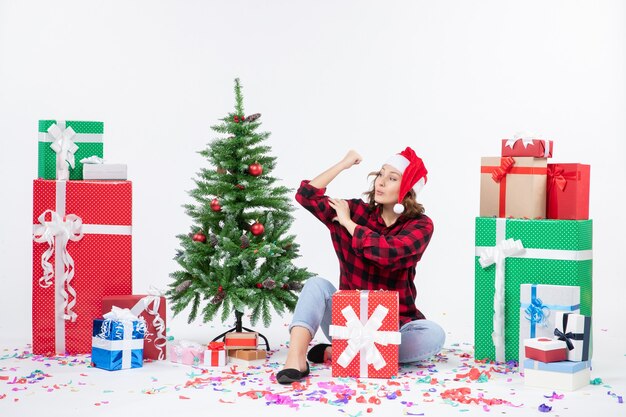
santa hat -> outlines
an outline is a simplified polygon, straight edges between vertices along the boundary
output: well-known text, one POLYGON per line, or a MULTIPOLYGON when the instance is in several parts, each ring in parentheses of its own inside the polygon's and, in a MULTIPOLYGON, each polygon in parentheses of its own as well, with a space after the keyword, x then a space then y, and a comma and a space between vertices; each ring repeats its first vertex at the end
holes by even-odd
POLYGON ((393 167, 401 173, 402 175, 398 199, 398 203, 394 205, 393 211, 397 214, 403 214, 404 208, 402 201, 412 187, 417 195, 419 193, 427 181, 427 171, 421 158, 419 158, 411 148, 407 147, 405 150, 398 154, 392 156, 384 163, 393 167))

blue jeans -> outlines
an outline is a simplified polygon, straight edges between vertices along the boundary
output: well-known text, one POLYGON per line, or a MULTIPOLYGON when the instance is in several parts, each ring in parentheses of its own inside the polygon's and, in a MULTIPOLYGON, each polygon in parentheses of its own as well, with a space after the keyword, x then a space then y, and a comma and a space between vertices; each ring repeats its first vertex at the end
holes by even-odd
MULTIPOLYGON (((296 326, 307 328, 313 338, 320 326, 326 338, 330 341, 329 328, 331 321, 331 304, 332 296, 336 289, 328 280, 316 276, 310 278, 304 286, 297 303, 289 330, 296 326)), ((401 336, 401 343, 399 349, 399 363, 408 363, 427 359, 440 351, 445 341, 445 333, 441 326, 431 320, 415 320, 402 326, 400 330, 401 336)))

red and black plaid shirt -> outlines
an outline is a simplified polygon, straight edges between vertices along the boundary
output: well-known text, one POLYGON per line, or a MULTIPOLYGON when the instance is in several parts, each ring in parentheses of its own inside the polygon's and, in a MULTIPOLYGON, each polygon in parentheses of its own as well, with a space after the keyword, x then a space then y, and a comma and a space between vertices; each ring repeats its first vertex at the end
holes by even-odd
POLYGON ((326 188, 318 189, 304 180, 296 194, 296 200, 329 228, 333 244, 340 263, 340 280, 339 289, 344 290, 393 290, 399 292, 399 306, 400 326, 413 320, 426 318, 415 306, 417 294, 414 282, 416 266, 428 244, 433 232, 433 222, 425 214, 413 219, 401 215, 394 224, 387 228, 380 214, 381 207, 371 210, 368 205, 360 199, 347 200, 350 208, 351 218, 357 225, 352 236, 342 225, 332 220, 337 214, 328 202, 328 198, 324 193, 326 188))

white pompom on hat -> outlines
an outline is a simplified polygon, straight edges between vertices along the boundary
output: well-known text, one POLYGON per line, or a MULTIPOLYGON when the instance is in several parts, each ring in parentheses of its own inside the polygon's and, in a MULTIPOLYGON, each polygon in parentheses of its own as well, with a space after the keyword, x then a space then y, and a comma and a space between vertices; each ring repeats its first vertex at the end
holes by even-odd
POLYGON ((397 169, 402 175, 398 199, 398 203, 394 205, 393 211, 397 214, 401 214, 405 211, 402 202, 410 189, 413 188, 417 196, 427 181, 427 171, 421 158, 419 158, 411 148, 407 147, 405 150, 398 154, 391 156, 385 163, 397 169))

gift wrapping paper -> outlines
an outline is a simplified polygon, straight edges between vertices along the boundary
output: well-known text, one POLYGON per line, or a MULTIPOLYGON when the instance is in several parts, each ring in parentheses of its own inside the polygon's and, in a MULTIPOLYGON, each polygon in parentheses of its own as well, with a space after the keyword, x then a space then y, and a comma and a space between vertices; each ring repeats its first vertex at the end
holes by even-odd
POLYGON ((480 217, 532 218, 546 218, 547 159, 543 158, 521 157, 482 157, 481 163, 480 210, 480 217))
POLYGON ((542 337, 553 338, 556 325, 557 314, 559 311, 572 312, 580 312, 580 287, 576 286, 522 284, 520 287, 520 300, 519 337, 520 341, 519 352, 519 356, 520 370, 523 369, 524 360, 526 357, 524 343, 524 339, 542 337))
POLYGON ((64 157, 65 160, 72 159, 75 167, 69 167, 69 180, 83 180, 83 165, 79 160, 95 155, 103 158, 103 123, 95 121, 82 121, 40 120, 38 130, 38 177, 42 179, 57 180, 57 151, 71 154, 64 157))
POLYGON ((93 319, 92 346, 92 355, 91 360, 93 366, 99 368, 111 371, 124 369, 139 368, 143 366, 143 346, 145 331, 145 324, 140 320, 129 320, 93 319))
POLYGON ((555 316, 555 323, 556 325, 554 333, 560 339, 568 343, 568 355, 567 359, 570 361, 587 361, 590 359, 591 339, 591 317, 575 313, 557 312, 555 316))
POLYGON ((567 361, 547 363, 526 359, 524 362, 524 385, 529 386, 558 390, 573 391, 589 384, 591 378, 590 373, 590 364, 588 361, 582 362, 571 362, 567 361))
POLYGON ((37 179, 33 184, 33 249, 32 318, 33 352, 37 354, 78 354, 91 352, 91 339, 92 319, 101 316, 101 301, 103 297, 116 294, 130 294, 132 290, 132 184, 127 182, 58 181, 37 179))
POLYGON ((199 365, 203 363, 204 357, 205 347, 195 342, 184 340, 178 340, 168 345, 168 356, 171 362, 179 363, 187 365, 199 365))
POLYGON ((224 341, 225 343, 225 347, 227 350, 236 349, 257 349, 258 337, 258 333, 254 332, 230 332, 225 335, 224 341))
POLYGON ((399 300, 397 291, 354 291, 342 290, 334 293, 332 299, 332 324, 329 329, 332 337, 332 377, 388 378, 397 375, 399 347, 401 336, 399 331, 399 300))
POLYGON ((502 139, 502 148, 501 155, 504 157, 524 157, 547 158, 552 157, 553 145, 553 140, 517 138, 519 139, 502 139))
POLYGON ((531 220, 517 219, 485 218, 477 217, 476 222, 475 274, 475 324, 474 328, 475 356, 477 360, 487 359, 501 361, 519 360, 520 314, 520 285, 530 282, 538 284, 580 286, 580 313, 591 316, 592 306, 592 221, 531 220))
POLYGON ((550 219, 577 220, 585 220, 589 218, 590 167, 589 165, 575 163, 563 164, 548 164, 547 179, 547 201, 546 216, 550 219))
POLYGON ((162 360, 166 359, 166 328, 167 324, 166 315, 166 302, 165 297, 158 295, 116 295, 103 297, 102 302, 102 314, 109 312, 113 306, 121 308, 127 308, 135 315, 145 321, 146 325, 146 334, 144 340, 144 345, 143 358, 151 360, 162 360))

